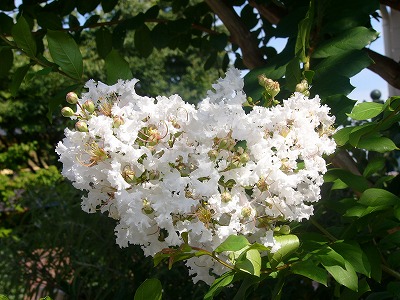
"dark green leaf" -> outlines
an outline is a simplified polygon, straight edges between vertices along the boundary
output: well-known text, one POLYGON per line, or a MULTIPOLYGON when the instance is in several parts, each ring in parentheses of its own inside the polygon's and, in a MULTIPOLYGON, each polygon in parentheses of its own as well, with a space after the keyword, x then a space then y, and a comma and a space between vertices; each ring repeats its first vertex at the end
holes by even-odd
POLYGON ((68 22, 70 28, 78 28, 80 25, 80 23, 78 19, 73 15, 69 15, 68 18, 69 21, 68 22))
POLYGON ((101 27, 100 29, 96 31, 95 36, 97 51, 100 57, 104 59, 110 52, 112 49, 112 35, 108 29, 104 27, 101 27))
POLYGON ((161 300, 162 298, 162 287, 161 282, 157 279, 153 278, 151 279, 147 279, 140 285, 136 291, 134 296, 134 300, 161 300))
POLYGON ((84 1, 77 1, 77 6, 78 12, 82 15, 84 15, 91 12, 100 4, 100 0, 86 0, 84 1))
POLYGON ((118 0, 101 0, 101 5, 103 9, 104 12, 106 13, 112 11, 118 2, 118 0))
POLYGON ((351 50, 359 50, 363 48, 378 37, 378 33, 374 30, 363 27, 356 27, 350 29, 335 37, 328 40, 317 47, 313 53, 312 57, 317 58, 322 58, 331 56, 335 55, 339 55, 351 50))
POLYGON ((348 95, 355 87, 350 84, 350 80, 348 77, 334 73, 333 73, 328 76, 324 76, 314 80, 314 84, 311 90, 312 94, 317 94, 322 97, 327 97, 340 94, 348 95))
POLYGON ((383 170, 385 166, 386 160, 384 157, 375 157, 371 159, 370 159, 367 166, 366 167, 363 172, 363 176, 367 178, 368 177, 378 172, 383 170))
POLYGON ((231 284, 235 274, 232 272, 227 272, 222 275, 215 280, 208 291, 204 296, 204 300, 209 300, 214 299, 214 296, 217 296, 223 288, 231 284))
POLYGON ((158 5, 154 5, 145 12, 145 17, 149 19, 153 19, 157 18, 160 10, 160 7, 158 5))
POLYGON ((46 35, 47 37, 50 54, 53 60, 56 64, 60 66, 61 70, 74 79, 81 80, 83 72, 83 65, 82 56, 80 52, 79 47, 70 35, 64 32, 54 31, 49 30, 46 35))
POLYGON ((14 9, 15 9, 15 5, 14 2, 16 1, 12 0, 1 0, 0 3, 0 10, 6 11, 10 11, 14 9))
POLYGON ((151 33, 152 43, 155 47, 159 49, 167 47, 170 39, 168 28, 167 24, 159 23, 153 29, 151 33))
POLYGON ((259 19, 258 21, 257 15, 254 12, 254 7, 249 4, 247 4, 241 9, 240 14, 241 18, 249 30, 253 29, 258 23, 259 19))
POLYGON ((36 43, 33 37, 29 26, 27 22, 23 16, 22 16, 18 18, 17 23, 13 26, 12 31, 12 35, 14 40, 18 47, 22 49, 27 55, 31 57, 35 57, 36 55, 37 48, 36 47, 36 43))
POLYGON ((13 65, 13 53, 11 49, 9 48, 4 48, 0 49, 0 67, 1 65, 0 72, 0 78, 7 76, 10 70, 13 65))
POLYGON ((371 276, 371 267, 368 258, 357 243, 353 242, 336 242, 330 246, 337 252, 346 260, 350 263, 356 272, 363 274, 369 277, 371 276))
POLYGON ((296 235, 288 234, 290 235, 275 236, 276 243, 279 248, 276 252, 273 253, 270 259, 270 263, 272 268, 274 268, 281 262, 289 255, 298 249, 300 242, 297 236, 296 235))
POLYGON ((360 218, 377 211, 387 210, 388 208, 388 206, 384 205, 380 206, 376 206, 372 207, 371 206, 367 207, 363 205, 354 205, 348 209, 344 215, 344 216, 351 217, 356 217, 360 218))
POLYGON ((326 286, 327 286, 327 280, 328 276, 327 271, 317 266, 312 262, 309 260, 305 260, 307 261, 303 261, 297 262, 291 265, 291 271, 295 274, 301 275, 311 279, 326 286))
POLYGON ((30 64, 17 68, 13 76, 12 81, 10 85, 10 91, 12 95, 12 96, 16 96, 18 90, 24 78, 30 67, 30 64))
POLYGON ((352 109, 356 101, 351 99, 350 99, 344 95, 335 95, 333 96, 328 96, 328 97, 324 99, 324 104, 326 104, 331 108, 331 112, 336 118, 335 122, 337 123, 335 124, 344 124, 346 123, 348 118, 347 115, 352 109))
POLYGON ((100 18, 100 16, 98 15, 93 15, 89 17, 85 22, 83 26, 84 27, 89 27, 97 23, 100 18))
POLYGON ((215 35, 211 35, 210 38, 210 44, 215 50, 220 51, 224 51, 228 41, 228 37, 226 34, 222 33, 222 34, 215 35))
POLYGON ((291 92, 295 91, 296 86, 301 80, 302 79, 300 67, 300 63, 299 59, 295 56, 289 63, 286 67, 285 77, 286 79, 286 89, 291 92))
POLYGON ((62 28, 62 19, 56 14, 57 13, 44 11, 37 15, 37 21, 40 27, 47 29, 56 30, 58 30, 62 28))
POLYGON ((216 52, 212 52, 206 61, 205 60, 204 66, 204 70, 208 70, 212 68, 216 62, 217 58, 218 57, 216 52))
POLYGON ((0 14, 0 33, 7 34, 11 34, 13 25, 13 19, 9 16, 2 12, 0 14))
POLYGON ((135 31, 134 41, 135 45, 135 47, 138 51, 143 57, 147 57, 151 54, 153 50, 153 46, 151 38, 151 32, 147 26, 145 24, 135 31))
POLYGON ((340 169, 336 168, 334 169, 330 169, 324 176, 324 180, 331 182, 337 179, 338 178, 342 180, 345 183, 352 188, 357 191, 362 192, 367 189, 369 185, 367 180, 364 177, 353 174, 350 172, 343 169, 340 169))
POLYGON ((371 276, 375 281, 380 282, 381 280, 382 275, 381 258, 381 254, 377 248, 376 245, 370 245, 362 248, 367 256, 371 266, 371 276))
POLYGON ((357 145, 357 148, 383 153, 395 150, 398 150, 398 148, 391 139, 385 137, 373 136, 367 136, 369 137, 364 137, 360 139, 357 145))
POLYGON ((218 246, 215 250, 216 253, 220 253, 226 251, 238 251, 244 248, 245 247, 251 245, 248 241, 244 236, 240 235, 230 235, 227 239, 218 246))
POLYGON ((373 61, 369 57, 365 51, 359 50, 353 50, 342 54, 329 57, 323 60, 318 64, 314 67, 315 73, 315 77, 317 78, 325 76, 329 76, 333 73, 345 76, 350 78, 355 75, 365 68, 369 66, 373 61))
POLYGON ((387 206, 392 205, 396 205, 400 204, 400 198, 397 196, 385 190, 376 188, 372 188, 365 190, 365 191, 361 196, 358 202, 359 203, 368 206, 380 206, 384 205, 387 206))
POLYGON ((377 116, 378 115, 383 111, 383 104, 374 102, 364 102, 356 105, 348 116, 353 119, 356 120, 365 120, 370 119, 377 116))
POLYGON ((105 59, 105 64, 107 76, 107 83, 109 84, 113 84, 117 82, 119 78, 120 79, 128 80, 133 78, 128 62, 115 50, 112 50, 107 56, 105 59))

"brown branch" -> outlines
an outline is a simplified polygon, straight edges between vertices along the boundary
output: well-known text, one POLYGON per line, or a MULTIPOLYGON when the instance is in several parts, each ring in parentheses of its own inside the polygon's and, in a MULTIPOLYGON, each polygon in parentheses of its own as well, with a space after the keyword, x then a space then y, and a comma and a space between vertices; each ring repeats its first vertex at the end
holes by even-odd
POLYGON ((400 12, 400 2, 397 0, 380 0, 380 4, 388 6, 392 8, 392 9, 399 10, 400 12))
POLYGON ((279 22, 287 13, 286 9, 282 7, 278 6, 273 3, 266 4, 258 3, 254 0, 249 0, 249 5, 258 10, 258 11, 263 18, 267 20, 272 24, 278 24, 279 22))
POLYGON ((239 46, 242 52, 243 62, 246 67, 250 69, 253 69, 260 66, 265 65, 265 61, 261 52, 258 46, 257 40, 251 33, 243 22, 231 6, 227 5, 224 1, 218 0, 204 0, 213 11, 220 19, 226 27, 231 34, 232 42, 239 46))
POLYGON ((380 76, 392 86, 395 88, 400 89, 400 64, 395 61, 394 60, 369 49, 366 49, 368 54, 374 63, 369 66, 368 69, 380 76))

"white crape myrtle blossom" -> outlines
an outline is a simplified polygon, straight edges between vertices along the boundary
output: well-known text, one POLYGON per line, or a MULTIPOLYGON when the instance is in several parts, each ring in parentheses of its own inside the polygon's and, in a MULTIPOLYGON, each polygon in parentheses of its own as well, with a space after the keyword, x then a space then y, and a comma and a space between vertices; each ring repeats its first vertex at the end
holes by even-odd
MULTIPOLYGON (((134 88, 138 80, 120 81, 112 87, 99 82, 89 81, 86 85, 88 92, 78 99, 77 112, 70 118, 79 120, 74 130, 66 129, 64 140, 58 144, 56 150, 63 165, 62 174, 73 182, 76 188, 88 192, 82 199, 82 210, 91 213, 98 211, 105 212, 118 221, 115 231, 117 243, 123 248, 131 244, 140 245, 146 255, 152 256, 166 248, 184 244, 182 234, 187 233, 189 246, 212 251, 230 235, 245 235, 250 242, 257 242, 277 251, 272 229, 277 221, 299 221, 309 218, 313 212, 312 203, 320 200, 320 187, 323 182, 322 176, 326 171, 326 165, 323 155, 330 154, 335 150, 335 142, 331 139, 334 117, 329 116, 329 107, 321 105, 318 97, 311 99, 300 93, 295 93, 281 104, 269 108, 256 107, 248 114, 241 108, 247 97, 243 91, 243 81, 238 70, 230 69, 224 79, 219 79, 207 96, 197 107, 186 103, 177 95, 169 97, 159 96, 155 99, 137 95, 134 88)), ((207 255, 186 260, 194 281, 202 280, 209 284, 215 279, 208 274, 220 275, 227 269, 207 255)))

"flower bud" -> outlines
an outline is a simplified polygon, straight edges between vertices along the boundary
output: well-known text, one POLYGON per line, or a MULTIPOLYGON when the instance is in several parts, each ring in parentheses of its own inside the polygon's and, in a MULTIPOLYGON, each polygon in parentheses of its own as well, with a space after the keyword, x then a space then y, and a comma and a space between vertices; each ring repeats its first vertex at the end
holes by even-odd
POLYGON ((69 92, 66 96, 66 101, 71 104, 76 104, 78 102, 78 98, 77 94, 73 92, 69 92))
POLYGON ((125 166, 122 173, 122 176, 127 183, 132 184, 136 183, 137 177, 136 179, 135 172, 135 171, 131 169, 132 168, 128 165, 129 166, 125 166))
POLYGON ((226 192, 221 193, 221 201, 225 203, 226 203, 232 200, 232 196, 229 192, 225 191, 226 192))
POLYGON ((250 217, 252 210, 250 207, 244 207, 243 209, 242 207, 241 214, 244 218, 246 218, 250 217))
POLYGON ((288 225, 285 225, 281 226, 281 227, 279 231, 279 233, 285 235, 290 233, 290 231, 291 231, 289 226, 288 225))
POLYGON ((118 128, 125 123, 124 122, 124 121, 122 117, 120 116, 114 116, 113 121, 113 126, 114 128, 118 128))
POLYGON ((263 74, 262 74, 258 76, 258 78, 259 84, 264 87, 267 93, 273 98, 280 92, 280 86, 278 82, 268 78, 263 74))
POLYGON ((308 80, 303 79, 300 83, 296 85, 295 92, 299 92, 304 94, 305 96, 309 96, 310 94, 308 88, 309 90, 309 85, 307 81, 308 80))
POLYGON ((148 200, 144 199, 143 200, 143 204, 142 211, 146 214, 148 215, 154 212, 154 210, 151 206, 150 202, 148 200))
POLYGON ((82 121, 78 121, 75 125, 75 128, 80 132, 88 132, 88 126, 86 122, 82 121))
POLYGON ((82 105, 83 109, 84 109, 90 113, 93 113, 95 110, 95 106, 92 100, 88 100, 82 105))
POLYGON ((149 181, 150 180, 158 180, 160 177, 160 172, 156 170, 150 170, 148 174, 149 181))
POLYGON ((250 156, 248 155, 249 154, 245 152, 243 153, 239 156, 239 159, 240 163, 244 164, 248 162, 250 160, 250 156))
POLYGON ((209 157, 211 161, 215 161, 217 159, 218 155, 219 154, 217 150, 213 149, 208 152, 208 157, 209 157))
POLYGON ((63 107, 61 111, 62 116, 66 117, 70 117, 74 115, 74 111, 69 107, 63 107))
POLYGON ((234 140, 230 137, 224 137, 226 138, 222 138, 219 143, 219 149, 232 150, 232 149, 235 145, 236 144, 234 140))

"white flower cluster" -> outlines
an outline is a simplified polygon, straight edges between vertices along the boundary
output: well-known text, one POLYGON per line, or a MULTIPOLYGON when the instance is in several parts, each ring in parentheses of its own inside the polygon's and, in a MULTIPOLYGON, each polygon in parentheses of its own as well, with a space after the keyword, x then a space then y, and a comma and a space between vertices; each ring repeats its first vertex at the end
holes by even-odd
MULTIPOLYGON (((334 118, 329 115, 329 108, 321 105, 318 97, 310 99, 300 93, 296 93, 280 105, 270 108, 256 107, 247 115, 241 106, 246 100, 239 71, 231 68, 224 79, 220 79, 197 108, 184 102, 177 94, 168 98, 159 95, 156 99, 137 95, 134 88, 137 80, 121 81, 112 86, 89 81, 86 86, 89 90, 78 102, 78 111, 71 117, 85 120, 84 130, 65 130, 66 137, 58 145, 56 150, 63 165, 63 175, 72 181, 76 188, 87 191, 87 195, 82 199, 82 209, 87 212, 108 212, 109 216, 119 221, 115 229, 118 244, 123 247, 133 244, 141 245, 146 255, 153 255, 165 248, 183 244, 182 233, 187 231, 190 246, 213 250, 230 235, 244 235, 252 242, 259 242, 268 247, 274 247, 273 230, 275 222, 308 219, 313 212, 312 203, 320 200, 320 187, 323 182, 322 175, 327 169, 322 154, 331 154, 335 148, 334 140, 330 139, 334 118)), ((187 260, 191 273, 197 275, 194 281, 201 280, 210 283, 213 279, 209 272, 220 274, 227 270, 207 256, 187 260)))

